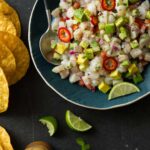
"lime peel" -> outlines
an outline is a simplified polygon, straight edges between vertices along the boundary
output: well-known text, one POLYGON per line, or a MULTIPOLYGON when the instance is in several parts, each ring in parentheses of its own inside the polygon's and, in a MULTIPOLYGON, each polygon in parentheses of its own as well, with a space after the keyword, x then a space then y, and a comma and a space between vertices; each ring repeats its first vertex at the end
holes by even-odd
POLYGON ((53 136, 57 130, 58 126, 57 120, 52 116, 46 116, 44 117, 43 117, 39 120, 42 124, 47 126, 49 134, 51 135, 49 136, 53 136))

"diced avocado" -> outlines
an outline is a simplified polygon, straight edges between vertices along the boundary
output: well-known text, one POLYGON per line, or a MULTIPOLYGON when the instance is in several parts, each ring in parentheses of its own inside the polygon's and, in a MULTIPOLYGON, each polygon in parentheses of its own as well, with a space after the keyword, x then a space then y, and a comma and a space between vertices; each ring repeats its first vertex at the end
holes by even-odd
POLYGON ((79 22, 83 21, 87 21, 88 20, 84 12, 84 9, 82 8, 78 8, 80 9, 76 9, 74 13, 74 14, 75 20, 76 18, 79 22))
POLYGON ((143 81, 143 78, 141 74, 139 73, 135 75, 134 74, 133 79, 134 83, 137 84, 143 81))
POLYGON ((139 40, 139 44, 141 48, 142 48, 148 44, 149 44, 150 40, 150 36, 148 34, 143 34, 140 38, 139 40))
POLYGON ((92 48, 100 46, 99 45, 97 41, 92 41, 90 44, 90 45, 92 48))
POLYGON ((85 49, 89 46, 89 42, 87 41, 81 41, 80 44, 80 46, 84 48, 85 49))
POLYGON ((79 54, 77 60, 77 62, 80 66, 82 64, 86 64, 88 61, 87 57, 83 54, 79 54))
POLYGON ((98 87, 98 89, 104 93, 107 93, 110 89, 111 87, 107 84, 105 82, 101 82, 98 87))
POLYGON ((99 30, 101 30, 105 29, 105 24, 104 23, 100 23, 98 24, 99 30))
POLYGON ((51 43, 51 48, 54 49, 56 48, 57 44, 58 43, 54 40, 52 40, 51 43))
POLYGON ((72 50, 77 46, 80 44, 76 42, 73 43, 70 43, 70 45, 69 49, 72 50))
POLYGON ((121 40, 125 40, 123 39, 127 38, 127 31, 124 27, 120 27, 120 31, 119 36, 121 40))
POLYGON ((127 66, 131 65, 130 64, 129 60, 126 60, 122 62, 121 65, 126 67, 127 66))
POLYGON ((139 70, 137 66, 135 65, 137 64, 131 64, 128 69, 129 73, 132 75, 135 73, 139 72, 139 70))
POLYGON ((121 78, 121 73, 118 72, 120 71, 115 70, 117 71, 113 71, 110 75, 110 77, 114 78, 112 79, 117 79, 117 80, 121 78))
POLYGON ((93 52, 94 54, 94 52, 92 48, 88 48, 90 49, 86 49, 84 52, 87 59, 92 59, 94 56, 93 52))
POLYGON ((113 23, 108 23, 110 24, 106 24, 105 27, 105 33, 108 34, 113 34, 115 31, 115 24, 113 23))
POLYGON ((138 47, 139 45, 138 41, 136 40, 135 40, 130 43, 130 44, 133 49, 138 47))
POLYGON ((116 21, 115 23, 116 27, 122 26, 123 25, 127 23, 128 21, 128 19, 124 17, 119 17, 116 21))
POLYGON ((128 72, 124 74, 124 77, 128 79, 132 79, 132 75, 128 72))
POLYGON ((135 3, 139 1, 140 0, 129 0, 130 3, 135 3))
POLYGON ((61 59, 61 55, 55 52, 53 55, 53 59, 60 60, 61 59))
POLYGON ((92 41, 90 44, 90 45, 92 48, 94 52, 99 52, 100 51, 100 47, 98 42, 96 41, 92 41))
POLYGON ((147 10, 146 17, 148 19, 150 19, 150 9, 148 12, 147 10))
POLYGON ((138 9, 133 9, 132 12, 132 16, 137 17, 141 14, 140 13, 138 9))
POLYGON ((85 9, 84 12, 85 15, 89 20, 91 16, 91 12, 89 10, 85 9))
POLYGON ((79 69, 84 72, 87 68, 88 67, 87 63, 85 64, 83 64, 79 65, 79 69))
POLYGON ((58 54, 62 55, 67 49, 67 46, 66 45, 62 43, 58 43, 55 50, 58 54))
POLYGON ((111 41, 110 37, 106 34, 104 35, 104 39, 106 42, 110 42, 111 41))

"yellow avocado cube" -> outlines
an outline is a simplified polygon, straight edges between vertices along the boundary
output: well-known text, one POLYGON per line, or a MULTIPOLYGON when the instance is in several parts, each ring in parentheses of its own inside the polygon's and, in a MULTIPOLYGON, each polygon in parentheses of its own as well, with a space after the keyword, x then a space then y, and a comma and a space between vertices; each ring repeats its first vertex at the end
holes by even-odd
POLYGON ((121 77, 121 73, 120 73, 116 70, 117 71, 114 71, 110 74, 110 78, 111 77, 114 79, 120 79, 121 77))
POLYGON ((98 87, 98 89, 104 93, 107 93, 110 89, 111 87, 107 84, 105 82, 101 82, 98 87))
POLYGON ((58 43, 55 50, 56 52, 62 55, 67 49, 67 46, 65 44, 59 43, 58 43))
POLYGON ((131 64, 128 69, 128 70, 131 75, 135 73, 139 72, 139 70, 137 66, 135 65, 137 64, 131 64))
POLYGON ((79 53, 77 60, 77 62, 80 66, 81 64, 85 64, 89 61, 88 60, 85 56, 86 55, 80 54, 79 53))

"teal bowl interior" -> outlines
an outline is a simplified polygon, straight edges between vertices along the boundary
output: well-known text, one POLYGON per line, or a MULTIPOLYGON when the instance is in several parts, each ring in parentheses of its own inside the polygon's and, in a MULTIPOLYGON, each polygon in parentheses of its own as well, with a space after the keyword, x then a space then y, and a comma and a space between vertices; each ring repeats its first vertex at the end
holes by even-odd
MULTIPOLYGON (((149 94, 150 90, 150 66, 148 66, 145 70, 144 75, 145 81, 138 85, 140 87, 141 91, 142 92, 126 96, 110 101, 107 100, 107 95, 103 94, 97 90, 96 92, 92 92, 88 90, 85 88, 81 87, 77 84, 70 84, 68 80, 69 79, 63 80, 60 79, 59 75, 55 74, 51 71, 54 66, 46 62, 43 58, 40 52, 39 47, 39 40, 42 34, 46 31, 47 27, 47 22, 43 1, 41 0, 37 0, 32 11, 30 20, 29 25, 29 42, 30 50, 33 62, 37 70, 42 78, 49 87, 50 87, 65 99, 75 104, 88 108, 98 109, 101 110, 110 109, 123 106, 128 105, 141 99, 145 96, 149 94)), ((52 10, 56 7, 57 7, 59 0, 54 0, 56 1, 49 1, 49 6, 52 10)))

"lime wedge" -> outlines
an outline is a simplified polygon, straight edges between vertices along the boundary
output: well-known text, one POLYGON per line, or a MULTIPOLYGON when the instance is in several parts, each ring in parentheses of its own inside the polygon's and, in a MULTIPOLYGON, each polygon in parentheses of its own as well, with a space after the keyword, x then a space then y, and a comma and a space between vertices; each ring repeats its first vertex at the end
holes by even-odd
POLYGON ((71 112, 72 111, 67 110, 66 113, 66 122, 69 127, 70 128, 76 131, 83 132, 84 132, 89 130, 93 127, 87 123, 82 119, 71 112))
POLYGON ((52 116, 47 116, 43 117, 39 120, 42 124, 47 126, 49 134, 51 135, 49 136, 53 136, 57 130, 58 124, 57 125, 57 120, 52 116))
POLYGON ((119 97, 127 95, 138 92, 140 92, 140 89, 138 87, 131 83, 126 82, 123 82, 119 83, 113 87, 109 94, 108 99, 109 100, 119 97))

